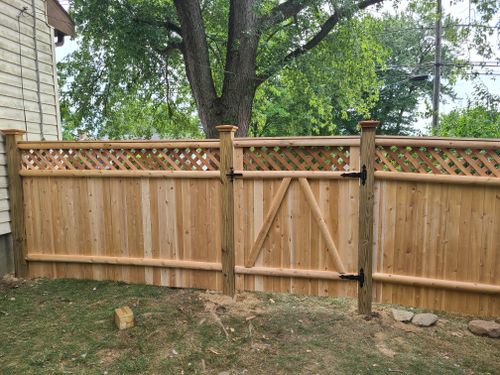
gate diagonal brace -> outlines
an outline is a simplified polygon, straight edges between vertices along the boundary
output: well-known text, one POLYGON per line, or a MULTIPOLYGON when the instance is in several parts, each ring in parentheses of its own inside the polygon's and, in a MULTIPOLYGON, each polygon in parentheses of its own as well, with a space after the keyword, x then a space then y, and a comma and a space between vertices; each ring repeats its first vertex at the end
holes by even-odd
POLYGON ((362 269, 360 269, 359 274, 341 274, 340 277, 341 279, 346 280, 353 280, 358 281, 359 287, 362 288, 363 288, 365 279, 364 270, 362 269))

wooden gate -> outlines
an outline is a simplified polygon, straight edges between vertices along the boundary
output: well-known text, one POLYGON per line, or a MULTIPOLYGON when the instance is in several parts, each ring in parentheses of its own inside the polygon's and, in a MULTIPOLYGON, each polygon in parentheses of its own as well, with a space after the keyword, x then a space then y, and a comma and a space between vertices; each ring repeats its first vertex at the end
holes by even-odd
MULTIPOLYGON (((372 231, 358 230, 366 221, 359 220, 360 180, 343 177, 358 177, 362 179, 361 185, 370 189, 360 193, 370 195, 369 201, 364 200, 363 205, 371 205, 372 209, 362 213, 373 215, 373 164, 367 166, 368 160, 360 160, 360 143, 358 137, 334 139, 317 137, 306 139, 240 139, 233 141, 229 135, 227 140, 233 143, 233 162, 228 171, 228 189, 233 189, 234 199, 234 223, 227 223, 234 231, 236 289, 243 290, 285 292, 315 295, 356 296, 357 284, 342 282, 349 279, 358 281, 359 289, 369 289, 362 302, 365 312, 369 312, 371 305, 371 245, 361 260, 358 254, 361 249, 358 239, 361 232, 372 237, 372 231), (364 174, 359 173, 363 168, 364 174)), ((363 122, 365 139, 372 139, 365 147, 364 158, 373 157, 375 149, 374 132, 377 122, 363 122)))

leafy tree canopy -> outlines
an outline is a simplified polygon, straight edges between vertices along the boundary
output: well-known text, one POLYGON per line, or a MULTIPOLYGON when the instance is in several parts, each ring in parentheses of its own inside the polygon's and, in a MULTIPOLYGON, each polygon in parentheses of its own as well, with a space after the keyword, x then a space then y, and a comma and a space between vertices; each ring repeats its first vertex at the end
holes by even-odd
MULTIPOLYGON (((188 36, 180 30, 184 16, 178 9, 182 7, 170 0, 125 0, 120 2, 108 0, 74 0, 72 11, 80 37, 78 50, 60 65, 64 123, 67 137, 83 131, 95 137, 142 137, 154 134, 162 136, 177 136, 196 135, 196 109, 200 115, 201 129, 210 136, 209 125, 201 107, 216 107, 227 99, 243 109, 249 103, 251 113, 254 96, 256 110, 252 124, 255 134, 261 134, 273 119, 281 123, 271 125, 283 129, 269 132, 277 134, 315 134, 332 130, 331 120, 332 106, 345 115, 350 107, 366 115, 377 98, 377 78, 375 70, 383 65, 384 50, 371 35, 370 26, 377 27, 371 18, 362 19, 356 12, 382 0, 358 2, 351 0, 326 1, 312 0, 307 1, 245 0, 235 1, 215 0, 199 2, 206 44, 208 61, 198 58, 188 62, 188 36), (229 62, 235 49, 243 57, 244 36, 235 37, 234 14, 242 2, 254 4, 248 12, 259 19, 259 30, 253 67, 238 66, 235 71, 229 62), (196 90, 201 85, 189 73, 197 75, 209 74, 217 97, 213 104, 199 103, 211 95, 206 88, 196 90), (232 92, 226 93, 233 77, 249 75, 249 79, 235 84, 232 92), (330 96, 324 94, 329 90, 335 90, 336 103, 331 103, 330 96), (275 118, 273 111, 287 112, 284 118, 275 118), (288 129, 284 130, 283 122, 291 119, 288 129), (242 89, 247 85, 253 86, 250 91, 242 89), (294 101, 297 110, 291 110, 294 101)), ((231 110, 221 110, 220 122, 244 122, 244 115, 231 116, 231 110)), ((249 27, 246 33, 257 33, 249 27)))
MULTIPOLYGON (((59 65, 63 120, 66 137, 73 137, 82 131, 94 137, 177 137, 216 136, 215 124, 236 123, 240 125, 239 135, 272 135, 352 133, 358 119, 370 116, 382 120, 384 133, 407 134, 417 115, 418 102, 430 96, 430 82, 412 82, 408 78, 416 74, 427 74, 432 70, 434 0, 410 2, 409 13, 375 19, 362 10, 381 4, 382 0, 230 0, 74 0, 72 11, 79 36, 79 49, 59 65)), ((476 48, 485 56, 493 54, 486 38, 490 29, 472 28, 458 29, 450 26, 457 21, 447 16, 445 20, 445 44, 442 55, 451 63, 443 72, 450 85, 458 74, 466 74, 466 64, 459 65, 458 48, 466 40, 474 40, 476 48)), ((490 20, 500 7, 495 0, 472 0, 482 20, 490 20)), ((453 94, 445 85, 444 93, 453 94)), ((388 1, 398 7, 399 1, 388 1)))

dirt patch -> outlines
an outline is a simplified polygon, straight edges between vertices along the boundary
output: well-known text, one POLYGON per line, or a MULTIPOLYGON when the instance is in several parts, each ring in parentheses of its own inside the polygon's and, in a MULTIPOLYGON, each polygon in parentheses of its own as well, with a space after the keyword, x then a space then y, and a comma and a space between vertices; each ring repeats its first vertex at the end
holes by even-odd
POLYGON ((265 311, 262 302, 255 294, 247 293, 241 293, 233 297, 226 296, 219 293, 211 292, 207 291, 199 294, 200 299, 204 304, 206 312, 213 312, 218 315, 228 314, 247 318, 265 311))
POLYGON ((387 348, 385 344, 381 343, 382 344, 377 344, 377 348, 382 354, 391 358, 392 358, 395 356, 396 352, 388 348, 387 348))
POLYGON ((422 330, 423 329, 412 324, 409 324, 401 322, 396 322, 393 324, 394 328, 395 328, 399 329, 405 332, 414 333, 421 332, 422 330))
POLYGON ((96 355, 99 360, 100 364, 106 367, 113 363, 114 362, 120 357, 120 353, 118 350, 104 349, 97 352, 96 355))
POLYGON ((20 278, 16 278, 13 274, 6 274, 0 280, 0 290, 5 290, 9 289, 18 288, 28 282, 28 280, 20 278))

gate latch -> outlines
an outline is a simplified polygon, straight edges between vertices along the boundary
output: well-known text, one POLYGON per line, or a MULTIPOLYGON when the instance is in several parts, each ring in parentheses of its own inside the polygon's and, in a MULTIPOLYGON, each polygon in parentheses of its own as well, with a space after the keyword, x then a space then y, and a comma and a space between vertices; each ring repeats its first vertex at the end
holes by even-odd
POLYGON ((364 272, 365 271, 361 268, 359 272, 359 274, 341 274, 340 277, 342 279, 349 280, 353 280, 358 281, 360 289, 361 288, 364 286, 365 277, 364 272))
POLYGON ((362 185, 366 185, 365 184, 367 177, 367 172, 366 165, 363 165, 362 167, 362 171, 360 172, 355 172, 345 173, 341 174, 341 177, 356 178, 360 178, 362 185))
POLYGON ((234 180, 234 178, 239 177, 244 175, 241 173, 235 173, 233 167, 230 168, 230 173, 227 173, 226 176, 229 177, 231 182, 235 181, 234 180))

